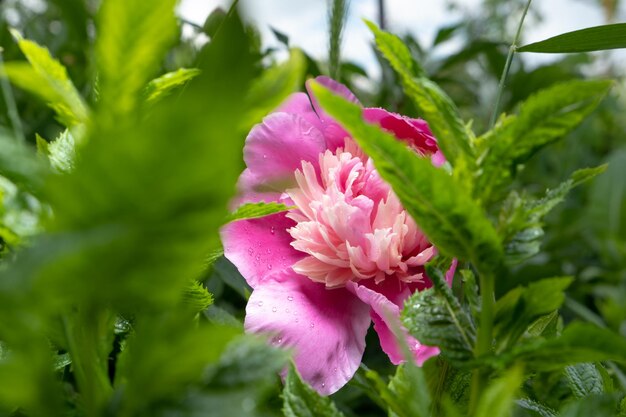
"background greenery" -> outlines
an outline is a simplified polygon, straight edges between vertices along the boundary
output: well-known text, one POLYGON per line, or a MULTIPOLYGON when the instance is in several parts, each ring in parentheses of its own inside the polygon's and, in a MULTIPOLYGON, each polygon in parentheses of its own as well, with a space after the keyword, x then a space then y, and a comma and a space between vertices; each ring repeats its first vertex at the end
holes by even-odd
MULTIPOLYGON (((429 413, 451 415, 469 405, 471 375, 447 356, 428 362, 424 374, 410 367, 395 369, 381 353, 375 335, 369 334, 364 364, 353 381, 329 401, 318 398, 291 372, 281 399, 282 386, 275 373, 286 364, 286 354, 265 347, 264 341, 240 336, 248 288, 233 266, 220 255, 216 229, 223 223, 241 165, 241 149, 247 131, 291 92, 302 88, 304 78, 331 72, 355 91, 365 105, 379 106, 408 115, 425 115, 407 91, 406 80, 378 51, 383 79, 364 84, 365 70, 340 59, 339 43, 330 43, 328 60, 316 60, 294 48, 287 63, 277 62, 276 51, 263 49, 257 30, 226 11, 214 11, 203 27, 194 27, 197 36, 182 38, 172 1, 153 2, 109 0, 103 10, 96 0, 52 0, 37 10, 18 0, 3 1, 0 40, 6 71, 14 86, 4 88, 0 111, 0 234, 3 266, 0 272, 0 415, 280 415, 282 407, 287 415, 380 415, 421 416, 429 413), (41 50, 14 39, 6 18, 23 37, 45 47, 67 70, 67 78, 41 50), (55 74, 47 84, 31 84, 46 74, 55 74), (20 122, 11 117, 14 101, 20 122), (423 396, 431 395, 434 406, 429 406, 423 396), (196 67, 200 72, 175 70, 196 67)), ((529 285, 540 277, 574 277, 571 281, 552 281, 538 291, 559 293, 567 286, 564 299, 546 308, 542 331, 560 334, 564 325, 574 321, 594 323, 626 338, 626 129, 623 69, 615 66, 606 52, 568 55, 550 64, 533 67, 522 53, 514 57, 500 111, 514 114, 533 93, 564 81, 587 78, 615 80, 609 94, 590 117, 560 141, 537 150, 531 159, 516 164, 513 188, 537 198, 566 179, 578 168, 610 164, 605 173, 574 190, 540 222, 541 251, 509 268, 505 280, 496 278, 497 299, 519 285, 529 285), (561 316, 549 314, 562 303, 561 316)), ((425 76, 439 85, 456 105, 463 120, 471 120, 474 132, 487 132, 498 84, 524 1, 484 1, 480 9, 440 29, 433 45, 423 45, 407 34, 402 39, 425 76), (446 55, 439 51, 449 42, 460 40, 464 46, 458 54, 446 55)), ((553 369, 530 365, 531 372, 512 365, 495 372, 473 410, 475 415, 508 415, 514 398, 514 415, 603 415, 617 415, 626 384, 623 365, 606 361, 553 369), (523 380, 522 395, 512 390, 523 380)), ((331 39, 338 39, 343 15, 349 12, 349 2, 335 1, 329 20, 331 39)), ((518 319, 521 313, 502 304, 496 334, 508 325, 507 314, 518 319)), ((545 347, 544 363, 568 352, 566 344, 545 347)), ((618 5, 616 1, 597 2, 610 22, 618 5)), ((501 216, 500 204, 484 204, 492 220, 501 216)), ((473 282, 469 268, 464 282, 473 282)), ((600 83, 592 88, 602 95, 600 83)))

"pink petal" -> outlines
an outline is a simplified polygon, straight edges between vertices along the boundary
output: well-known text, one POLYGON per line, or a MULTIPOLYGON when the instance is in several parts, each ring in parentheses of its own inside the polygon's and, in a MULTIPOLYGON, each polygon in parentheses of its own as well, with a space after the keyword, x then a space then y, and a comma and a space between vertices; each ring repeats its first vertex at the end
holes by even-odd
POLYGON ((427 346, 421 344, 407 332, 400 322, 400 309, 404 301, 410 296, 411 292, 406 284, 391 279, 387 279, 379 284, 371 283, 371 279, 360 283, 350 282, 346 284, 346 289, 354 294, 361 300, 372 308, 371 315, 374 324, 374 328, 378 334, 382 349, 389 357, 392 363, 399 364, 406 361, 393 330, 398 328, 403 335, 416 363, 421 366, 426 360, 439 353, 439 348, 427 346))
POLYGON ((452 287, 453 281, 453 280, 458 262, 456 258, 452 260, 451 265, 447 272, 446 271, 445 277, 446 281, 450 287, 452 287))
POLYGON ((299 92, 290 95, 279 107, 276 111, 285 113, 296 114, 302 117, 321 131, 323 130, 322 123, 314 109, 310 100, 306 93, 299 92))
POLYGON ((225 257, 235 265, 251 287, 255 288, 270 275, 280 271, 291 270, 292 265, 306 255, 294 249, 289 244, 293 239, 286 230, 296 223, 288 219, 284 213, 280 213, 261 218, 233 222, 226 225, 221 229, 221 236, 224 248, 225 257))
MULTIPOLYGON (((309 86, 310 86, 310 79, 306 84, 309 95, 313 106, 320 119, 323 124, 323 133, 326 140, 328 149, 334 152, 336 148, 344 146, 344 139, 351 136, 338 123, 323 111, 309 86)), ((342 84, 335 81, 328 77, 320 76, 315 78, 316 82, 326 87, 335 93, 356 104, 360 104, 359 100, 354 95, 347 87, 342 84)))
POLYGON ((366 121, 378 124, 385 130, 393 134, 399 139, 403 140, 421 152, 431 154, 438 151, 437 143, 426 122, 420 119, 413 119, 379 108, 364 108, 363 115, 366 121))
POLYGON ((317 162, 320 154, 326 149, 326 142, 320 131, 303 117, 297 114, 276 112, 265 117, 262 123, 253 127, 246 140, 244 148, 244 160, 250 172, 247 185, 251 187, 273 182, 288 181, 293 178, 294 171, 301 166, 301 161, 317 162))
POLYGON ((254 289, 246 308, 245 329, 251 332, 272 334, 272 344, 293 348, 296 367, 304 379, 321 394, 326 395, 334 393, 350 380, 359 366, 365 347, 365 336, 371 320, 368 315, 369 307, 344 289, 326 289, 323 284, 314 283, 309 279, 292 271, 285 270, 272 276, 254 289))

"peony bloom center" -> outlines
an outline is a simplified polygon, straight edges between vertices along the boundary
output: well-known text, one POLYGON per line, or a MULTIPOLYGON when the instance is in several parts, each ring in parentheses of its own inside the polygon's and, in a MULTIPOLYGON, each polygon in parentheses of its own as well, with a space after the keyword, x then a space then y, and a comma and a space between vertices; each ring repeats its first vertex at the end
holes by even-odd
POLYGON ((417 227, 389 186, 381 179, 372 162, 351 139, 346 139, 345 146, 338 148, 333 152, 327 150, 319 155, 319 168, 304 160, 295 172, 297 188, 289 189, 287 193, 296 207, 286 215, 297 224, 286 231, 294 238, 290 246, 307 255, 292 266, 294 271, 331 288, 344 286, 348 281, 371 279, 377 284, 391 277, 407 283, 414 282, 423 282, 423 265, 435 255, 435 249, 417 227))

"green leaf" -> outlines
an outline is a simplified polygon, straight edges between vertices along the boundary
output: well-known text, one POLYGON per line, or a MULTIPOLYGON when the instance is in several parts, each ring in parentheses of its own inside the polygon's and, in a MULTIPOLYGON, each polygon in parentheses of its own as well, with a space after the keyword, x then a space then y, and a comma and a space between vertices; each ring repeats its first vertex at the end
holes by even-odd
POLYGON ((516 366, 508 371, 500 377, 492 381, 488 387, 484 390, 482 395, 479 400, 475 414, 476 417, 506 417, 511 416, 515 398, 524 377, 523 371, 520 366, 516 366))
POLYGON ((218 363, 210 367, 206 373, 207 383, 213 388, 231 389, 244 385, 268 383, 272 384, 278 380, 278 375, 288 362, 289 355, 287 351, 269 346, 266 340, 252 336, 247 336, 235 340, 226 348, 218 363))
POLYGON ((55 112, 60 122, 69 127, 84 123, 88 120, 89 111, 87 106, 69 78, 66 68, 57 60, 53 58, 48 50, 32 41, 18 38, 17 43, 23 53, 29 62, 29 64, 21 62, 9 62, 4 65, 4 74, 12 83, 45 101, 55 112))
POLYGON ((391 398, 384 396, 390 409, 400 417, 430 417, 431 400, 430 395, 423 370, 413 364, 405 364, 397 367, 395 375, 391 379, 389 383, 389 391, 392 395, 391 398))
POLYGON ((0 174, 26 190, 36 194, 41 191, 46 176, 49 172, 47 165, 43 159, 36 154, 35 150, 14 138, 5 135, 0 131, 0 174))
POLYGON ((269 68, 254 82, 249 91, 246 100, 250 109, 245 116, 241 118, 242 130, 248 131, 254 124, 258 123, 269 113, 280 105, 288 95, 298 90, 302 83, 306 66, 306 62, 305 57, 301 50, 295 48, 290 50, 290 57, 286 62, 269 68))
POLYGON ((626 257, 626 200, 623 195, 626 188, 626 148, 622 147, 613 151, 608 159, 609 166, 606 173, 593 182, 589 188, 589 201, 594 202, 587 205, 586 210, 582 215, 589 219, 597 240, 596 244, 606 264, 622 265, 626 257))
POLYGON ((591 395, 573 402, 567 403, 560 409, 559 417, 586 417, 590 416, 599 417, 614 417, 618 409, 618 397, 614 395, 591 395))
POLYGON ((166 97, 179 87, 184 85, 199 74, 200 70, 194 68, 190 69, 186 68, 180 68, 175 71, 167 73, 149 82, 144 91, 147 103, 152 104, 166 97))
POLYGON ((197 281, 193 281, 183 292, 183 303, 188 306, 195 311, 200 311, 204 310, 213 304, 214 300, 213 295, 207 290, 205 286, 201 283, 197 281))
POLYGON ((305 383, 301 379, 295 367, 291 363, 285 382, 285 386, 283 392, 283 411, 286 417, 342 417, 343 415, 336 407, 328 397, 321 397, 318 393, 305 383))
POLYGON ((177 21, 174 11, 177 0, 166 0, 155 2, 146 2, 142 0, 109 0, 102 3, 97 18, 98 36, 95 48, 97 61, 100 98, 99 108, 107 109, 108 115, 107 123, 116 124, 116 115, 128 113, 136 107, 141 97, 140 93, 150 78, 155 75, 167 49, 174 42, 178 32, 177 21))
POLYGON ((408 332, 423 344, 433 346, 437 346, 442 350, 442 355, 452 362, 461 364, 473 357, 473 352, 476 336, 475 327, 468 314, 463 309, 452 293, 440 271, 426 265, 426 273, 433 283, 433 288, 417 292, 406 301, 402 316, 402 321, 408 332))
POLYGON ((541 417, 557 417, 556 411, 542 404, 537 402, 530 399, 525 398, 523 399, 516 400, 516 404, 521 408, 526 410, 533 411, 541 417))
POLYGON ((595 394, 600 394, 604 392, 604 384, 602 376, 594 363, 581 363, 575 365, 567 366, 564 371, 566 377, 569 385, 575 397, 580 398, 595 394))
POLYGON ((404 207, 414 219, 432 243, 446 256, 472 261, 481 272, 494 273, 499 268, 503 255, 500 241, 494 228, 482 210, 461 186, 444 170, 435 168, 429 159, 422 158, 410 150, 406 145, 378 127, 367 123, 362 119, 361 108, 335 95, 320 85, 313 83, 312 88, 322 107, 344 127, 373 160, 380 175, 389 183, 402 202, 404 207))
POLYGON ((212 38, 218 31, 220 27, 226 18, 227 12, 220 7, 216 7, 207 17, 203 26, 203 30, 208 36, 212 38))
POLYGON ((71 132, 67 129, 61 133, 53 142, 49 143, 46 142, 45 148, 45 153, 49 160, 52 167, 59 172, 70 172, 74 167, 76 156, 76 142, 71 132))
POLYGON ((262 202, 256 203, 247 203, 240 206, 232 213, 227 218, 227 222, 230 222, 238 220, 251 219, 258 218, 270 215, 287 211, 292 208, 281 203, 271 202, 268 203, 262 202))
POLYGON ((495 307, 495 330, 501 345, 510 346, 522 335, 529 325, 542 316, 560 308, 565 298, 564 291, 574 280, 570 277, 560 277, 545 279, 532 283, 527 287, 518 287, 510 291, 498 300, 495 307))
POLYGON ((567 327, 559 337, 545 340, 536 340, 518 344, 512 351, 504 353, 498 358, 493 358, 490 362, 497 366, 501 366, 514 360, 523 360, 530 367, 541 370, 557 370, 569 365, 587 362, 600 362, 610 360, 626 364, 626 339, 607 329, 599 328, 593 325, 576 322, 567 327))
POLYGON ((282 44, 288 48, 289 48, 289 37, 284 33, 270 26, 270 29, 278 41, 282 44))
POLYGON ((506 259, 510 263, 520 262, 533 256, 539 252, 542 236, 543 238, 542 220, 556 205, 563 201, 570 190, 604 172, 607 168, 607 164, 592 168, 581 169, 574 172, 569 179, 554 189, 547 190, 543 198, 535 200, 529 200, 519 196, 516 192, 512 192, 503 205, 499 217, 498 231, 504 243, 506 259))
POLYGON ((612 81, 586 81, 576 80, 558 84, 534 94, 523 103, 517 116, 510 116, 501 120, 494 129, 477 139, 477 151, 481 155, 474 191, 483 202, 489 203, 500 197, 501 191, 512 182, 520 164, 529 158, 539 149, 562 138, 580 124, 598 105, 612 85, 612 81))
POLYGON ((373 23, 366 21, 370 29, 374 33, 377 47, 398 74, 402 83, 406 95, 413 101, 417 108, 421 112, 420 116, 426 120, 438 141, 444 155, 454 166, 456 160, 462 156, 466 162, 472 160, 467 157, 473 154, 471 147, 471 139, 454 103, 438 86, 426 77, 424 71, 413 60, 407 46, 396 36, 385 32, 376 27, 373 23))
POLYGON ((587 28, 566 33, 517 48, 517 52, 556 53, 570 53, 587 52, 613 49, 626 48, 626 23, 618 23, 587 28))
POLYGON ((218 361, 233 338, 240 334, 240 330, 236 328, 202 324, 198 326, 185 315, 166 315, 143 316, 134 324, 135 332, 129 338, 125 348, 119 357, 114 386, 125 393, 121 397, 118 411, 120 415, 137 415, 145 413, 154 405, 170 399, 174 399, 183 393, 189 384, 200 381, 207 366, 218 361))

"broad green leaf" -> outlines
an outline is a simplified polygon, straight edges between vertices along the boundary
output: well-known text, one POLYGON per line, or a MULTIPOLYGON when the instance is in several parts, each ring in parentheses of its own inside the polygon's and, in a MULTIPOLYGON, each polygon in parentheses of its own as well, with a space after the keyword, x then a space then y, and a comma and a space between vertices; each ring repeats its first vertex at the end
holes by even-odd
POLYGON ((141 0, 107 0, 102 3, 97 17, 98 38, 95 46, 100 97, 99 108, 108 110, 109 118, 107 123, 116 123, 115 116, 132 111, 137 105, 140 98, 140 93, 148 81, 155 75, 167 49, 173 43, 178 32, 177 21, 174 11, 176 0, 166 0, 155 2, 148 2, 141 0))
POLYGON ((433 346, 437 346, 442 350, 442 355, 454 363, 462 363, 472 358, 476 336, 475 327, 469 316, 452 293, 440 271, 432 268, 428 264, 425 271, 433 283, 433 288, 417 292, 406 301, 402 316, 402 321, 408 332, 423 344, 433 346))
POLYGON ((175 71, 167 73, 149 82, 144 91, 147 103, 153 104, 172 93, 177 88, 185 85, 189 81, 197 76, 201 72, 197 69, 180 68, 175 71))
POLYGON ((247 203, 240 206, 232 213, 227 218, 227 222, 230 222, 238 220, 258 218, 287 211, 291 208, 281 203, 271 202, 267 203, 263 202, 257 203, 247 203))
POLYGON ((258 123, 268 114, 279 106, 288 95, 298 90, 302 83, 306 66, 306 62, 305 57, 302 51, 294 48, 290 50, 290 57, 286 62, 272 67, 266 70, 252 85, 247 95, 246 101, 250 109, 245 116, 241 118, 242 129, 246 131, 251 128, 254 124, 258 123))
POLYGON ((565 298, 564 292, 574 279, 567 277, 545 279, 532 283, 526 287, 518 287, 510 291, 498 300, 495 307, 495 330, 501 345, 510 347, 522 335, 529 325, 542 316, 560 308, 565 298))
POLYGON ((429 239, 444 255, 472 261, 481 272, 494 273, 499 268, 503 255, 500 241, 494 228, 482 210, 462 187, 444 170, 435 168, 429 159, 422 158, 410 150, 405 144, 379 128, 364 121, 361 114, 361 108, 335 95, 320 85, 313 83, 312 88, 322 107, 344 127, 373 160, 379 173, 392 187, 406 209, 429 239))
POLYGON ((450 98, 437 85, 427 78, 418 64, 413 61, 408 47, 396 36, 382 31, 372 23, 366 21, 370 29, 374 33, 377 47, 398 74, 402 83, 405 93, 414 103, 420 112, 420 116, 426 120, 438 141, 444 155, 454 166, 456 160, 461 157, 466 161, 471 161, 468 157, 472 155, 471 140, 467 130, 459 115, 456 107, 450 98))
POLYGON ((505 372, 501 377, 492 381, 488 387, 484 390, 482 395, 479 400, 474 416, 477 417, 507 417, 512 415, 512 411, 514 404, 514 400, 522 382, 524 376, 522 368, 519 365, 505 372))
POLYGON ((562 34, 537 42, 520 47, 515 50, 518 52, 555 53, 572 53, 587 52, 613 49, 626 48, 626 23, 618 23, 586 28, 562 34))
POLYGON ((315 390, 302 381, 293 364, 289 366, 289 371, 285 380, 285 386, 283 392, 283 412, 286 417, 341 417, 343 415, 329 398, 320 396, 315 390))
POLYGON ((558 204, 563 201, 570 190, 604 172, 608 166, 606 164, 593 168, 580 169, 574 172, 568 180, 562 183, 556 188, 547 190, 544 197, 536 200, 520 197, 516 192, 512 192, 502 206, 499 218, 498 231, 505 245, 505 254, 507 262, 512 263, 520 262, 538 253, 543 235, 542 223, 543 217, 547 214, 558 204))
POLYGON ((604 384, 602 376, 594 363, 580 363, 575 365, 567 366, 564 371, 568 384, 572 391, 575 397, 580 398, 595 394, 600 394, 604 392, 604 384))
POLYGON ((520 165, 539 149, 562 138, 580 124, 598 105, 612 85, 612 81, 586 81, 576 80, 558 84, 534 94, 523 103, 517 116, 510 116, 503 119, 491 130, 477 140, 478 154, 481 155, 474 188, 476 196, 486 203, 492 202, 500 197, 501 193, 512 181, 520 165))
POLYGON ((17 62, 5 64, 4 69, 6 76, 16 85, 40 97, 56 112, 60 122, 69 127, 84 123, 88 120, 89 111, 87 106, 69 78, 65 67, 57 60, 53 58, 47 48, 43 47, 32 41, 23 39, 16 34, 17 43, 31 66, 17 62))

